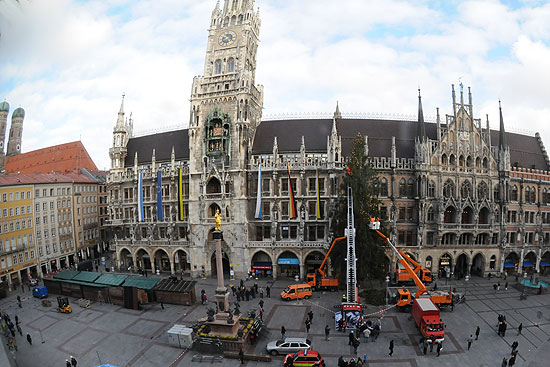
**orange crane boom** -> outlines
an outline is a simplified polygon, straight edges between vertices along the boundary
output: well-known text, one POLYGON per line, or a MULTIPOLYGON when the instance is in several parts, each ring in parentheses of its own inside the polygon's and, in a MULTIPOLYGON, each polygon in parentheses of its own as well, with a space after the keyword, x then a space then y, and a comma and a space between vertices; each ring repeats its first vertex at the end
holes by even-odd
POLYGON ((326 278, 326 275, 325 266, 331 252, 336 242, 348 238, 345 236, 341 236, 343 237, 338 237, 334 239, 323 261, 318 269, 319 272, 322 276, 322 278, 326 278))

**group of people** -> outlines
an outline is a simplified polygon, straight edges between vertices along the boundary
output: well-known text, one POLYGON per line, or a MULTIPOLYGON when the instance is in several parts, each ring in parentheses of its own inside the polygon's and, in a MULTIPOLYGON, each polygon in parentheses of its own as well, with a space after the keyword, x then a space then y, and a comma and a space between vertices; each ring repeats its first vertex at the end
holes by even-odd
MULTIPOLYGON (((17 315, 15 315, 15 325, 12 321, 10 317, 7 313, 0 311, 0 315, 2 331, 4 334, 8 341, 8 346, 10 350, 13 353, 18 350, 16 336, 16 331, 23 337, 23 332, 20 323, 20 321, 17 315)), ((26 339, 30 346, 32 344, 32 337, 28 332, 26 335, 26 339)))
POLYGON ((518 352, 518 348, 519 344, 518 341, 514 341, 511 346, 512 347, 511 354, 508 360, 504 356, 501 365, 503 367, 513 367, 515 364, 518 352))
POLYGON ((498 317, 498 329, 497 334, 500 336, 505 337, 505 335, 507 327, 506 316, 502 314, 499 314, 498 317))
POLYGON ((232 285, 230 286, 233 296, 235 296, 238 303, 242 300, 250 301, 251 298, 254 299, 258 297, 263 300, 264 297, 264 293, 267 298, 270 298, 271 289, 268 284, 264 292, 264 288, 255 283, 251 286, 248 287, 244 285, 244 281, 241 279, 239 287, 236 287, 232 285))
POLYGON ((341 355, 338 359, 338 367, 361 367, 367 364, 367 356, 366 354, 362 357, 364 358, 358 357, 357 360, 354 358, 352 358, 347 361, 341 355))
MULTIPOLYGON (((424 355, 428 354, 428 347, 430 353, 433 352, 434 347, 436 348, 437 356, 439 357, 442 349, 443 347, 442 342, 438 341, 433 335, 429 338, 421 337, 420 342, 420 346, 424 355)), ((392 353, 393 352, 391 347, 390 350, 390 357, 392 353)))

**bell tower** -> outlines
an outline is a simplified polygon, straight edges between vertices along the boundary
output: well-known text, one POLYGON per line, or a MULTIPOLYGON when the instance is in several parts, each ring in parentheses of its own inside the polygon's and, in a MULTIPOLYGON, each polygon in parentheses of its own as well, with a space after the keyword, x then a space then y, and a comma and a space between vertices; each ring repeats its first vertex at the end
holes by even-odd
MULTIPOLYGON (((254 0, 225 0, 222 6, 218 0, 212 13, 208 35, 203 75, 194 77, 191 93, 189 132, 189 149, 190 197, 199 199, 190 202, 190 221, 194 227, 194 245, 202 245, 208 243, 208 237, 215 209, 219 208, 221 213, 226 235, 224 253, 229 256, 229 261, 240 263, 244 270, 244 264, 233 257, 244 258, 243 253, 238 253, 247 239, 246 221, 247 195, 246 167, 254 135, 261 118, 263 99, 263 87, 256 84, 255 76, 256 68, 256 57, 259 40, 260 21, 259 12, 254 9, 254 0), (235 235, 231 242, 228 237, 229 232, 235 235)), ((205 258, 204 262, 208 271, 210 267, 210 258, 205 258)), ((235 267, 236 273, 241 271, 235 267)), ((212 252, 207 251, 207 257, 212 252)))

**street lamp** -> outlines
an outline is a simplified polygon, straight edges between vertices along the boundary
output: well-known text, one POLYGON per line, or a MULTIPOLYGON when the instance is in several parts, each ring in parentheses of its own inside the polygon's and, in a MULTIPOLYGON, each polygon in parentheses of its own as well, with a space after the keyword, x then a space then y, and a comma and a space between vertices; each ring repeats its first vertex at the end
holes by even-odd
POLYGON ((385 279, 386 285, 386 305, 388 305, 388 292, 390 279, 389 275, 386 275, 385 279))
POLYGON ((468 282, 470 279, 469 275, 466 275, 465 278, 465 287, 464 298, 466 294, 467 292, 467 286, 468 282))

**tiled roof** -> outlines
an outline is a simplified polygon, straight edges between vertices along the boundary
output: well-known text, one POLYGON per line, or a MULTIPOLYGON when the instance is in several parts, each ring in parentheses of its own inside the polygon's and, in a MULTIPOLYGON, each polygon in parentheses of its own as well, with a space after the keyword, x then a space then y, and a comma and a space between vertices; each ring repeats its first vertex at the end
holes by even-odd
POLYGON ((20 154, 6 158, 5 173, 32 173, 71 172, 77 169, 85 168, 91 170, 97 170, 96 166, 89 155, 81 141, 77 141, 48 147, 20 154))
POLYGON ((174 149, 176 160, 189 159, 189 148, 188 129, 179 130, 138 137, 129 139, 127 146, 127 155, 125 161, 125 167, 131 167, 134 165, 135 153, 138 152, 138 164, 151 162, 153 149, 155 149, 155 158, 156 162, 165 162, 171 160, 172 146, 174 149))
POLYGON ((42 173, 36 173, 32 174, 4 175, 0 175, 0 186, 24 185, 27 184, 54 183, 96 183, 96 181, 85 175, 74 173, 68 173, 64 174, 52 173, 48 174, 42 173))

